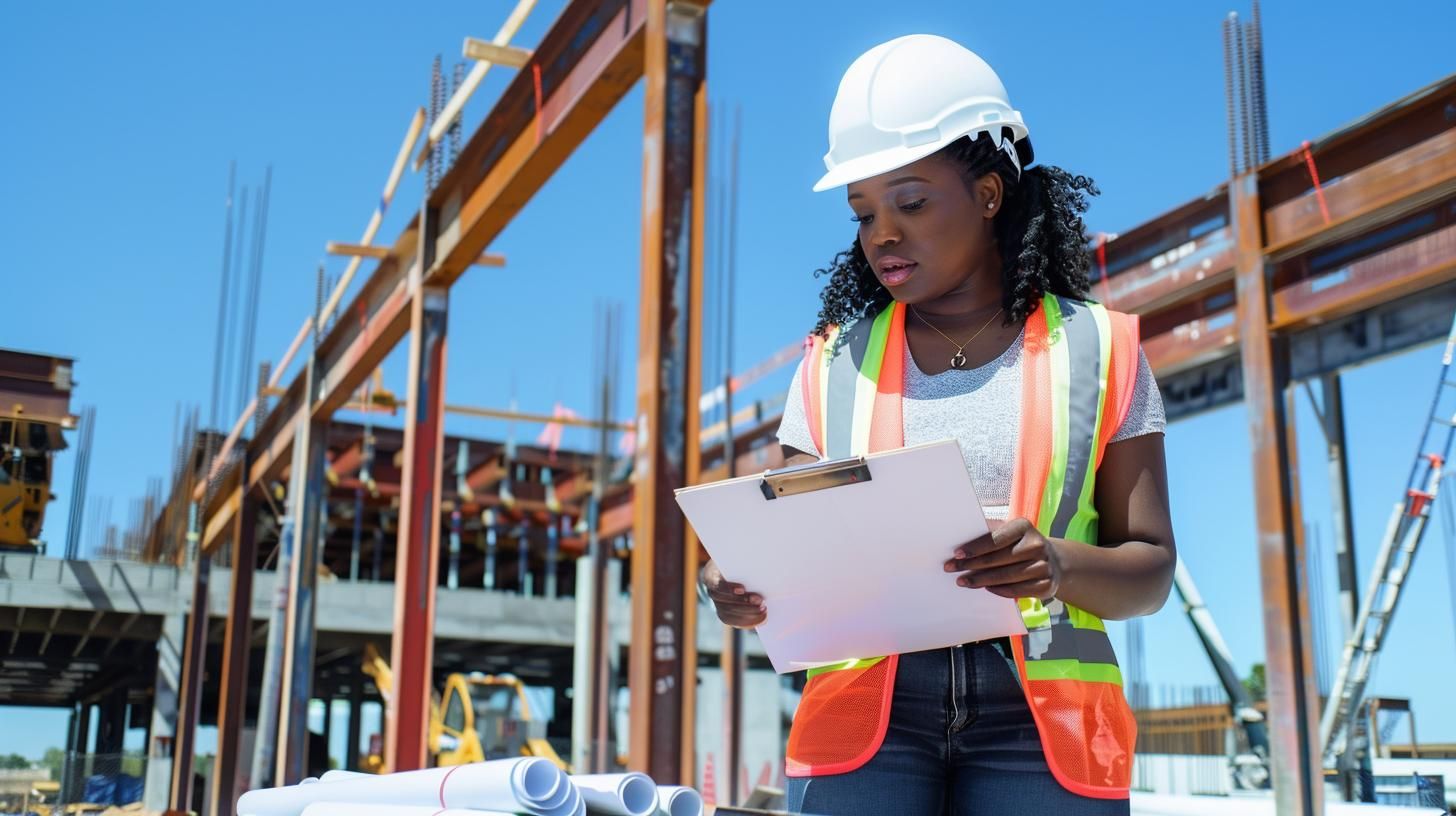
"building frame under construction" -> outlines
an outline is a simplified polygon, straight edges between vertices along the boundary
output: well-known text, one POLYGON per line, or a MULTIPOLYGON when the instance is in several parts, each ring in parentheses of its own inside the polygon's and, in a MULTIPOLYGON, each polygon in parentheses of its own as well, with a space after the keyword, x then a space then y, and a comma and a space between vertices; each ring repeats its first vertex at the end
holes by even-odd
MULTIPOLYGON (((187 809, 205 651, 208 564, 226 547, 232 567, 218 707, 218 768, 237 766, 245 711, 258 517, 274 482, 287 481, 291 538, 278 710, 276 738, 274 784, 296 784, 304 775, 307 703, 311 695, 316 569, 327 481, 329 425, 394 348, 408 344, 391 664, 396 674, 383 750, 386 768, 403 771, 426 765, 436 583, 441 558, 446 356, 451 288, 639 79, 645 82, 642 259, 632 509, 631 767, 665 781, 693 774, 698 566, 703 554, 671 498, 673 490, 729 471, 724 453, 700 445, 706 207, 708 3, 667 0, 572 0, 533 50, 476 51, 512 61, 517 74, 391 245, 360 253, 378 261, 347 305, 340 305, 349 275, 311 317, 219 449, 209 473, 194 488, 197 541, 192 608, 184 652, 171 806, 187 809), (297 354, 301 369, 285 386, 281 378, 297 354)), ((1230 180, 1205 195, 1096 246, 1094 295, 1120 310, 1142 315, 1144 349, 1160 381, 1171 419, 1242 399, 1248 410, 1267 650, 1270 741, 1275 794, 1281 815, 1322 813, 1323 770, 1301 511, 1295 481, 1294 385, 1321 379, 1334 499, 1342 610, 1354 618, 1355 574, 1339 370, 1445 335, 1456 306, 1456 78, 1452 76, 1284 156, 1268 156, 1257 23, 1250 29, 1225 28, 1227 48, 1250 56, 1229 60, 1230 180)), ((728 442, 734 458, 748 457, 774 429, 767 418, 728 442)), ((431 151, 459 111, 446 104, 432 122, 411 124, 431 151)), ((214 789, 213 812, 224 812, 237 795, 231 773, 222 773, 214 789)))

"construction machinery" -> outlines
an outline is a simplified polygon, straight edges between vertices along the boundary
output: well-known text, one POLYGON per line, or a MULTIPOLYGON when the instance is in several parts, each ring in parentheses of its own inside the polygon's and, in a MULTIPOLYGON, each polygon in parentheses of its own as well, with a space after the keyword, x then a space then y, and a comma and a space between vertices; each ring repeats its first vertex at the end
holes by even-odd
POLYGON ((50 489, 53 453, 67 447, 62 431, 76 427, 76 418, 70 413, 71 359, 9 350, 0 350, 0 549, 34 549, 38 546, 47 505, 54 498, 50 489))
POLYGON ((1264 714, 1258 710, 1235 670, 1231 654, 1183 561, 1178 560, 1174 582, 1187 614, 1228 698, 1234 721, 1240 726, 1236 732, 1236 749, 1231 759, 1230 773, 1235 787, 1244 790, 1266 789, 1270 782, 1268 734, 1264 714))
MULTIPOLYGON (((477 672, 465 673, 456 672, 446 678, 442 706, 440 694, 432 694, 429 727, 429 750, 439 767, 521 756, 545 758, 564 770, 570 770, 546 738, 546 721, 533 713, 523 681, 511 674, 489 675, 477 672)), ((394 689, 392 669, 372 644, 366 644, 362 670, 372 678, 381 695, 388 701, 394 689)), ((372 754, 361 761, 364 770, 378 772, 384 763, 382 757, 372 754)))

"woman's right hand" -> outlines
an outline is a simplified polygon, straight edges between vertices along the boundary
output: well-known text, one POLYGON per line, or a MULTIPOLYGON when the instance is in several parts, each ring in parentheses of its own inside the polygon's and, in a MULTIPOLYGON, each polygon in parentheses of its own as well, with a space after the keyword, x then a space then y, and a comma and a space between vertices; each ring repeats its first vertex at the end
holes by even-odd
POLYGON ((741 585, 727 580, 723 575, 714 561, 710 560, 702 567, 701 578, 715 606, 719 618, 725 624, 739 628, 752 629, 766 620, 766 608, 760 595, 749 591, 741 585))

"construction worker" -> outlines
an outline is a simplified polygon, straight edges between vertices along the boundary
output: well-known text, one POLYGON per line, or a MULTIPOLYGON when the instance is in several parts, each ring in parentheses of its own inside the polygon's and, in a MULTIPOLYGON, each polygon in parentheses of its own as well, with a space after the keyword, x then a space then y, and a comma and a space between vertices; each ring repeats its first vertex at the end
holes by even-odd
MULTIPOLYGON (((1161 399, 1138 341, 1137 320, 1090 301, 1084 212, 1092 181, 1034 161, 1026 126, 996 74, 977 55, 940 36, 914 35, 882 44, 857 59, 844 76, 830 114, 827 170, 816 191, 845 186, 858 236, 826 269, 821 310, 791 391, 778 436, 790 465, 956 438, 993 532, 946 553, 945 580, 1017 600, 1030 634, 912 654, 867 657, 810 672, 786 748, 789 809, 814 814, 985 813, 1126 814, 1136 730, 1103 621, 1151 614, 1165 604, 1176 561, 1167 496, 1161 399)), ((773 600, 730 580, 710 561, 701 575, 724 623, 749 629, 772 615, 773 600)), ((905 518, 905 536, 915 535, 916 519, 905 518)))

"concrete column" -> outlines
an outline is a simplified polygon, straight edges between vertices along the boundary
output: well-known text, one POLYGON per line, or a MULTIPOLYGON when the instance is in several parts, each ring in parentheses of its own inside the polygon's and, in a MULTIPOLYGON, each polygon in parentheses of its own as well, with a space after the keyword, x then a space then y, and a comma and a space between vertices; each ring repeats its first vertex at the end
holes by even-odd
MULTIPOLYGON (((172 776, 171 760, 176 730, 178 695, 181 679, 181 654, 185 629, 184 616, 180 612, 167 615, 164 619, 161 636, 158 642, 158 660, 152 696, 153 700, 149 742, 146 748, 148 759, 144 792, 144 805, 146 810, 159 812, 167 808, 172 776)), ((76 743, 84 742, 85 724, 84 713, 81 718, 81 736, 76 743)))

